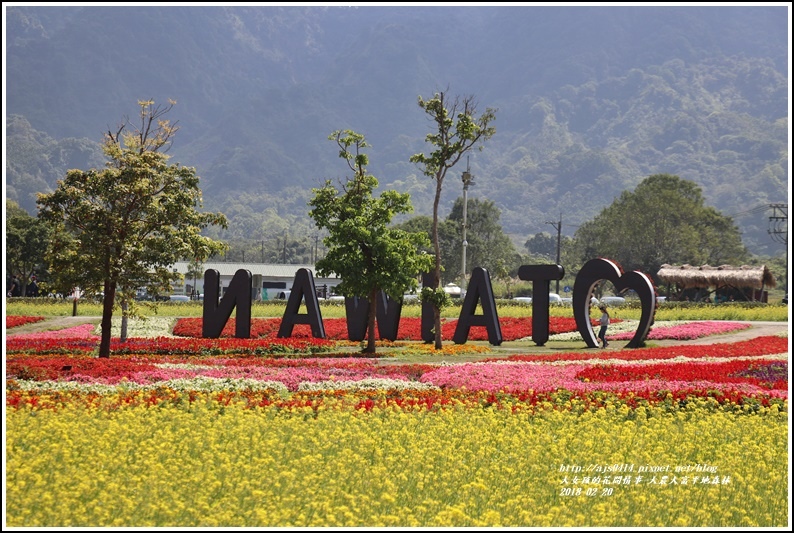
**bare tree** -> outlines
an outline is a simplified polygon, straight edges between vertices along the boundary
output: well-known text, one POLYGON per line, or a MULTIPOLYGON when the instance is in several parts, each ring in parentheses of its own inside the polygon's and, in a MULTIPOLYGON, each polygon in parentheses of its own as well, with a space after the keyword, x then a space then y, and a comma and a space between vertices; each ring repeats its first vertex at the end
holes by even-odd
POLYGON ((432 287, 423 289, 422 299, 432 302, 434 313, 435 349, 442 349, 442 342, 440 320, 441 309, 446 304, 446 295, 440 286, 441 274, 441 252, 439 243, 438 228, 439 223, 438 210, 443 184, 447 172, 459 162, 464 154, 473 148, 476 144, 493 136, 495 128, 489 124, 494 121, 496 109, 487 108, 477 119, 477 102, 473 96, 449 98, 448 91, 436 92, 432 98, 425 100, 420 95, 417 102, 429 117, 435 131, 426 135, 426 140, 431 146, 432 151, 428 154, 421 153, 411 156, 410 161, 417 164, 425 175, 435 180, 436 189, 433 207, 432 238, 435 255, 432 287))

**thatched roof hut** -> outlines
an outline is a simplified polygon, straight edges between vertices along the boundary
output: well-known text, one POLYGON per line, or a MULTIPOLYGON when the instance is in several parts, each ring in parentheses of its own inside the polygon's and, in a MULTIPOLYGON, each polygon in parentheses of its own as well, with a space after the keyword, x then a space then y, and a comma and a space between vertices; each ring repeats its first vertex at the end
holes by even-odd
POLYGON ((704 265, 699 267, 686 264, 681 266, 672 266, 664 263, 656 275, 662 282, 677 285, 682 288, 703 288, 729 286, 741 288, 763 289, 767 287, 776 287, 776 282, 774 277, 766 266, 750 266, 746 265, 740 266, 724 265, 715 267, 704 265))

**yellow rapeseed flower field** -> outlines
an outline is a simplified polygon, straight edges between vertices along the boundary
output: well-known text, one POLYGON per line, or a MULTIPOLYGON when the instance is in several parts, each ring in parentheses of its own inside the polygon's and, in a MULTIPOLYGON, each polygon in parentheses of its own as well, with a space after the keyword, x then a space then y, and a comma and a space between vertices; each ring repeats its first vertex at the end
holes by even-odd
POLYGON ((88 407, 66 404, 56 410, 24 407, 6 410, 7 475, 6 486, 7 525, 15 527, 336 526, 474 527, 627 526, 737 527, 786 526, 788 514, 787 404, 738 413, 709 405, 710 399, 694 400, 680 409, 652 405, 631 410, 620 403, 578 413, 563 408, 509 409, 455 405, 440 409, 376 407, 366 412, 329 397, 319 408, 246 408, 241 401, 222 406, 208 394, 191 403, 124 407, 109 401, 88 407))

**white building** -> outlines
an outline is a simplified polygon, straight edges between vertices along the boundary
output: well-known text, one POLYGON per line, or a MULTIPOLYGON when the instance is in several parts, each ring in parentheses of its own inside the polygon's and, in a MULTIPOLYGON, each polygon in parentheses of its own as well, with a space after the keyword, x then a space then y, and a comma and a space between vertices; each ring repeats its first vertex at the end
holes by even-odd
POLYGON ((258 289, 258 295, 254 293, 254 299, 258 300, 284 298, 292 287, 296 272, 302 268, 310 270, 314 277, 315 286, 319 296, 324 297, 330 296, 333 292, 332 288, 340 283, 341 279, 335 276, 327 278, 317 277, 314 265, 282 264, 270 264, 243 262, 218 262, 209 261, 202 264, 201 269, 202 275, 194 280, 188 274, 191 263, 186 261, 182 261, 174 264, 175 271, 184 275, 184 283, 174 286, 174 294, 191 295, 194 288, 197 294, 204 294, 204 283, 203 274, 206 270, 213 269, 219 272, 222 286, 221 293, 225 293, 234 274, 240 269, 250 271, 254 282, 254 289, 258 289))

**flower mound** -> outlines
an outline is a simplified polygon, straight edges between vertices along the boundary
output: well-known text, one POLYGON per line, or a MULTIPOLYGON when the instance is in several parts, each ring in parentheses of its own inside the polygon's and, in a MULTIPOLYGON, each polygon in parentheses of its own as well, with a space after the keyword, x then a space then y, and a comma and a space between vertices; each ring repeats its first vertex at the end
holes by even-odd
POLYGON ((787 516, 788 338, 762 336, 751 341, 695 346, 523 355, 474 363, 400 364, 361 356, 298 358, 305 351, 330 349, 336 341, 304 338, 270 339, 135 338, 113 345, 115 356, 104 360, 91 355, 97 341, 81 329, 62 339, 54 333, 7 338, 6 374, 7 521, 10 526, 275 527, 636 527, 781 526, 787 516))

